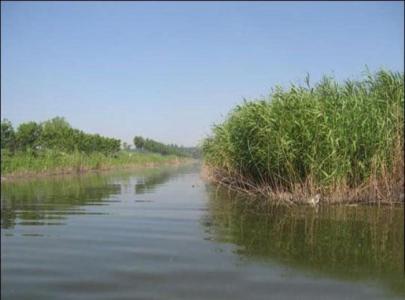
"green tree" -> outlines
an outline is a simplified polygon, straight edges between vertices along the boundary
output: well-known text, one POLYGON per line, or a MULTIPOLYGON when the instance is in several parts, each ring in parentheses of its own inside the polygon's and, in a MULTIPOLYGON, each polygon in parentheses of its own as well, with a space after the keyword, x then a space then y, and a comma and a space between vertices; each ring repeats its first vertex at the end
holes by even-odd
POLYGON ((40 125, 35 122, 26 122, 28 123, 23 123, 17 128, 16 135, 16 139, 17 149, 25 151, 29 148, 35 150, 40 144, 40 140, 42 129, 40 125))
POLYGON ((64 118, 60 117, 56 117, 43 123, 42 126, 41 144, 46 148, 54 148, 66 151, 72 150, 71 149, 69 142, 73 141, 72 140, 73 131, 70 125, 64 118))
POLYGON ((145 144, 145 140, 140 136, 136 136, 134 139, 134 145, 135 145, 137 149, 143 149, 145 144))
POLYGON ((1 123, 1 149, 7 149, 11 151, 14 151, 15 145, 15 133, 12 125, 10 121, 6 119, 2 119, 4 120, 1 123))
POLYGON ((125 142, 123 142, 122 146, 123 150, 129 151, 131 147, 131 145, 125 142))

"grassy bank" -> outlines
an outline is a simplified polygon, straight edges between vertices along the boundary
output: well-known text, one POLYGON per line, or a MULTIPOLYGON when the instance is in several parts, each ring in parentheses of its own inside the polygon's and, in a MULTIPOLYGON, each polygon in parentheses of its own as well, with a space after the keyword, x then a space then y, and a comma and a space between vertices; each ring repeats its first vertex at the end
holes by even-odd
POLYGON ((291 86, 287 91, 277 86, 268 98, 254 101, 250 101, 236 107, 222 124, 216 125, 213 129, 213 135, 205 140, 203 146, 203 154, 212 179, 235 189, 264 195, 273 199, 291 203, 305 201, 308 197, 317 193, 322 195, 322 201, 335 202, 367 202, 390 203, 399 201, 403 190, 404 146, 404 75, 386 71, 380 71, 374 74, 367 74, 362 80, 354 81, 349 80, 341 84, 327 77, 312 87, 307 80, 306 86, 291 86))
POLYGON ((48 175, 54 174, 77 173, 93 170, 105 170, 119 168, 143 167, 150 166, 156 166, 165 164, 178 163, 185 160, 184 158, 179 158, 173 155, 164 156, 159 154, 151 153, 142 153, 122 151, 114 155, 105 155, 99 152, 95 152, 88 154, 77 152, 69 153, 53 150, 48 150, 40 153, 28 152, 24 152, 16 153, 12 155, 7 153, 7 151, 2 151, 1 162, 1 169, 2 179, 9 178, 48 175))

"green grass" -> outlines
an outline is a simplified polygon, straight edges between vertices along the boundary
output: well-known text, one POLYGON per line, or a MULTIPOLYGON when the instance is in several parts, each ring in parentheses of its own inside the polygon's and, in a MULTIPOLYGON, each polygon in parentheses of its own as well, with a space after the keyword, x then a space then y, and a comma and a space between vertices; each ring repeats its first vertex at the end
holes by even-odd
POLYGON ((244 103, 233 109, 225 121, 213 127, 213 135, 203 142, 203 154, 207 165, 232 177, 239 177, 252 184, 291 191, 297 186, 305 186, 313 191, 358 187, 375 180, 388 179, 402 180, 403 173, 404 74, 381 70, 374 74, 366 74, 362 80, 338 83, 332 78, 324 77, 322 81, 311 87, 307 81, 307 86, 292 86, 287 90, 276 87, 268 98, 244 103))
POLYGON ((1 170, 2 176, 13 175, 21 175, 34 173, 53 173, 76 172, 87 170, 107 169, 119 167, 136 166, 140 166, 152 164, 161 164, 174 161, 178 158, 172 155, 164 156, 159 154, 130 152, 121 151, 116 156, 107 156, 101 153, 96 152, 88 154, 78 152, 72 153, 65 153, 60 151, 48 150, 38 154, 34 154, 29 152, 19 152, 13 155, 9 155, 5 152, 2 152, 1 163, 1 170))

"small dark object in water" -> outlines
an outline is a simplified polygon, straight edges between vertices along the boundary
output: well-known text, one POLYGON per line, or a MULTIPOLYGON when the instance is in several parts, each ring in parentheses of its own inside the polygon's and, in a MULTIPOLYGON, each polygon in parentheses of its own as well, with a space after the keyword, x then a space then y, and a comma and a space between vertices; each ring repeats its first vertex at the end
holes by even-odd
POLYGON ((135 200, 135 202, 145 203, 148 202, 153 202, 150 200, 135 200))

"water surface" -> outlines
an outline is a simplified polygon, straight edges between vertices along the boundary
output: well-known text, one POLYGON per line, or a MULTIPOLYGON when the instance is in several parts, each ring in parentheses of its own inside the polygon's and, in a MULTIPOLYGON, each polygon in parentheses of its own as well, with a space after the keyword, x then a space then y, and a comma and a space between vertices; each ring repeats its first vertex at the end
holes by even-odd
POLYGON ((200 180, 199 166, 184 166, 131 172, 103 173, 2 183, 1 200, 1 287, 2 299, 405 299, 404 260, 403 208, 349 207, 322 207, 317 211, 309 207, 294 209, 259 205, 250 199, 214 187, 200 180))

